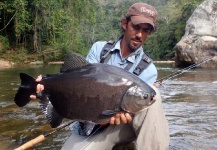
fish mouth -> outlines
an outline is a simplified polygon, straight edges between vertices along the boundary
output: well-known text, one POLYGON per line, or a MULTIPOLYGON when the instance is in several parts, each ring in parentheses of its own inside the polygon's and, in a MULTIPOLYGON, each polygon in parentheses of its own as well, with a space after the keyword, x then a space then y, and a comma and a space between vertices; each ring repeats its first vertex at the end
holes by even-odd
POLYGON ((153 97, 152 97, 148 104, 149 106, 156 102, 156 100, 155 96, 153 97))

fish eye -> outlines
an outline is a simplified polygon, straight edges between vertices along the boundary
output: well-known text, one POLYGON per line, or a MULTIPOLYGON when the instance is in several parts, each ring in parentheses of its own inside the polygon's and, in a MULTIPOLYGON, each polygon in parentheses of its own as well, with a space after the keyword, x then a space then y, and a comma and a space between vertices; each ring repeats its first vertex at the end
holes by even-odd
POLYGON ((144 94, 143 97, 144 99, 148 99, 148 94, 144 94))

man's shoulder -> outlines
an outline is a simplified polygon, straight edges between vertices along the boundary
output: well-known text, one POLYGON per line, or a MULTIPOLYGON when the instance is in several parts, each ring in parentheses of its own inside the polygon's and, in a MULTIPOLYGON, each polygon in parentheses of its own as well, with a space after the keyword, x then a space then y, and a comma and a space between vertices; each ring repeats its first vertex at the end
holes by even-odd
POLYGON ((102 46, 102 47, 108 42, 106 41, 97 41, 92 45, 98 46, 102 46))
POLYGON ((99 41, 95 42, 92 46, 92 51, 94 51, 96 53, 101 53, 103 49, 107 48, 107 49, 111 47, 113 46, 111 45, 113 45, 111 41, 99 41))

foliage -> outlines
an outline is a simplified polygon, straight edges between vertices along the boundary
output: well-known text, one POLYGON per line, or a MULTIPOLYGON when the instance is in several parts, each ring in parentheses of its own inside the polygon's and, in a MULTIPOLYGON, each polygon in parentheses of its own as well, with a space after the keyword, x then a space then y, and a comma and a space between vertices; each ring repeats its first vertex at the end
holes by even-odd
POLYGON ((27 50, 22 48, 23 47, 17 47, 15 48, 14 49, 9 51, 2 56, 1 58, 5 59, 3 60, 9 60, 7 61, 13 62, 17 64, 21 64, 28 63, 31 61, 33 61, 35 60, 31 58, 34 58, 29 55, 27 55, 27 50))
POLYGON ((0 35, 0 54, 6 53, 5 52, 9 47, 9 43, 8 39, 0 35))
MULTIPOLYGON (((0 18, 2 18, 0 21, 0 35, 1 35, 9 39, 11 47, 22 47, 22 49, 27 49, 28 53, 37 53, 40 58, 44 58, 43 57, 47 47, 52 48, 60 54, 58 59, 61 59, 68 50, 70 50, 82 52, 85 46, 85 45, 80 34, 80 24, 84 21, 89 21, 90 23, 94 23, 95 9, 95 0, 48 0, 44 1, 40 0, 6 0, 0 3, 0 18)), ((15 50, 21 51, 19 48, 15 50)))

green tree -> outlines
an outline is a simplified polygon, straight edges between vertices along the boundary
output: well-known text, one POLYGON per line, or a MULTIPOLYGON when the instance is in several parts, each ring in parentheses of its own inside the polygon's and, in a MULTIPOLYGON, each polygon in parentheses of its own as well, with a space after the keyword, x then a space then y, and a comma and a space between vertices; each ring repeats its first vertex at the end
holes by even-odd
POLYGON ((23 51, 24 48, 30 53, 37 52, 41 58, 41 54, 48 53, 51 55, 43 55, 46 56, 52 56, 51 54, 59 55, 54 59, 58 58, 62 58, 66 51, 71 50, 82 52, 85 45, 82 40, 81 34, 80 33, 82 29, 81 24, 85 21, 94 22, 96 0, 45 0, 47 1, 39 0, 5 0, 2 2, 0 2, 0 18, 2 18, 0 21, 0 35, 7 37, 9 39, 11 47, 16 47, 17 50, 23 51))

